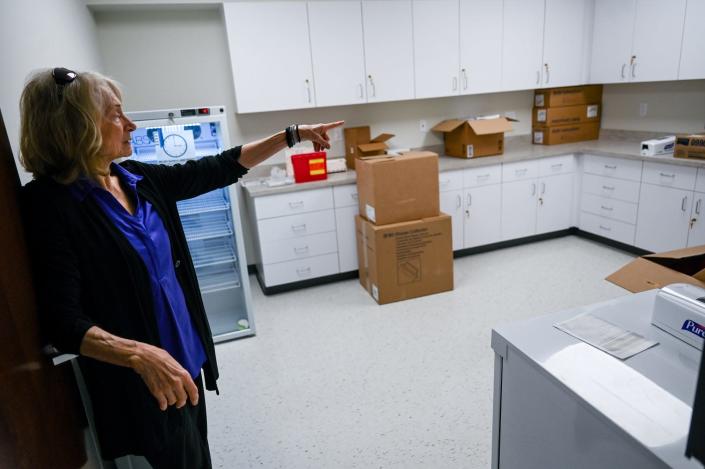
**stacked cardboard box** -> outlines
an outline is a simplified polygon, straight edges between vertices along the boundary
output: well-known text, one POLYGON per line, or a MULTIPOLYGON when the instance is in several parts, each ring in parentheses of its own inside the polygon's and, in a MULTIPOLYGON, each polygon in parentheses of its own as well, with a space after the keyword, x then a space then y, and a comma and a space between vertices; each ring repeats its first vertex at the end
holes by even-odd
POLYGON ((676 136, 676 142, 674 154, 674 157, 679 158, 692 158, 705 159, 705 134, 684 134, 676 136))
POLYGON ((438 177, 438 155, 431 152, 410 152, 399 157, 386 156, 358 158, 356 164, 359 207, 359 214, 356 218, 356 227, 360 282, 379 304, 389 303, 453 289, 453 266, 451 217, 440 212, 438 177))
POLYGON ((532 127, 533 143, 548 145, 593 140, 599 138, 601 111, 602 85, 587 85, 581 86, 535 90, 534 107, 532 113, 532 127))
POLYGON ((387 133, 383 133, 374 138, 371 138, 370 126, 361 126, 359 127, 350 127, 344 129, 344 138, 346 157, 346 164, 349 169, 355 169, 355 162, 358 157, 367 157, 380 155, 384 155, 388 148, 387 141, 391 139, 395 135, 387 133))
POLYGON ((503 154, 504 132, 512 130, 511 119, 497 116, 493 118, 465 119, 451 119, 442 121, 432 128, 433 131, 442 133, 444 137, 446 155, 461 158, 470 158, 503 154))

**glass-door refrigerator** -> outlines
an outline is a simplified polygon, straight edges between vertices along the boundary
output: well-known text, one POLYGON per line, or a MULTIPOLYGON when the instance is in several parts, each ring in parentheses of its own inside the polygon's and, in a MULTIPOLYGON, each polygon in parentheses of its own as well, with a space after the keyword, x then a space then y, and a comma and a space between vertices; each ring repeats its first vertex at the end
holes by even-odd
MULTIPOLYGON (((179 201, 177 205, 196 272, 203 300, 215 343, 255 334, 255 330, 240 213, 240 183, 225 188, 216 190, 191 199, 179 201)), ((138 127, 132 134, 133 159, 142 162, 160 164, 177 164, 215 154, 230 148, 225 106, 134 112, 126 113, 138 127)))

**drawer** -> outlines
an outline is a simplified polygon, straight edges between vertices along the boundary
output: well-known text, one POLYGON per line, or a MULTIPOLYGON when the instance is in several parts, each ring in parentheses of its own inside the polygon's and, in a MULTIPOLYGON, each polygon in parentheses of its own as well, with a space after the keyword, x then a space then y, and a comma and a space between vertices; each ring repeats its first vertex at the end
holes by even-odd
POLYGON ((333 208, 333 202, 332 189, 328 187, 319 189, 293 192, 268 196, 258 197, 254 199, 254 204, 256 216, 258 220, 269 218, 284 216, 333 208))
POLYGON ((509 182, 537 178, 538 174, 538 162, 534 160, 530 161, 527 161, 503 164, 502 167, 502 182, 509 182))
POLYGON ((582 181, 582 192, 585 194, 591 194, 607 198, 620 200, 633 203, 638 203, 640 188, 640 182, 618 179, 590 174, 584 174, 582 181))
POLYGON ((697 172, 697 168, 659 163, 648 161, 644 163, 644 169, 643 182, 663 186, 689 190, 693 190, 695 186, 697 172))
POLYGON ((630 224, 602 217, 585 212, 581 212, 580 217, 580 228, 584 231, 608 238, 629 245, 634 245, 635 239, 636 227, 630 224))
POLYGON ((358 205, 358 190, 356 184, 348 184, 350 185, 334 186, 333 189, 334 206, 337 208, 339 207, 356 206, 358 205))
POLYGON ((307 280, 335 274, 339 272, 337 252, 325 255, 272 264, 266 264, 262 265, 263 275, 266 286, 272 286, 307 280))
POLYGON ((447 171, 439 173, 439 192, 445 192, 455 190, 462 189, 463 185, 463 170, 454 170, 452 171, 447 171))
POLYGON ((463 187, 468 188, 501 183, 502 179, 502 165, 493 165, 477 168, 473 168, 464 170, 463 179, 463 187))
POLYGON ((575 159, 573 155, 566 155, 557 157, 545 158, 538 161, 539 165, 539 177, 561 174, 572 173, 575 171, 575 159))
POLYGON ((705 168, 698 168, 697 173, 695 187, 695 191, 705 193, 705 168))
POLYGON ((598 156, 594 155, 585 155, 583 162, 584 172, 586 173, 606 176, 635 181, 641 181, 642 165, 642 161, 638 160, 631 160, 619 158, 598 156))
POLYGON ((261 244, 273 241, 292 239, 319 233, 335 231, 335 221, 334 210, 327 210, 297 215, 260 220, 258 223, 258 235, 261 244))
POLYGON ((261 244, 261 260, 263 264, 269 264, 323 255, 337 252, 337 238, 335 232, 327 232, 286 240, 272 241, 261 244))
POLYGON ((638 205, 634 203, 626 202, 614 199, 605 198, 590 194, 583 194, 581 204, 581 210, 589 213, 635 225, 637 218, 638 205))

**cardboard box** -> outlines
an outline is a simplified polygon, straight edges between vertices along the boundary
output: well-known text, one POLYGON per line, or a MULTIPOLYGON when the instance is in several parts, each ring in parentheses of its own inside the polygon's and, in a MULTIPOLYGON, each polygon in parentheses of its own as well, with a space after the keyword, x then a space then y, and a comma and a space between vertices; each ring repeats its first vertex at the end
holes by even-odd
POLYGON ((374 225, 360 216, 356 216, 356 226, 360 283, 379 304, 383 304, 453 290, 453 265, 451 216, 444 214, 430 218, 381 226, 374 225))
POLYGON ((532 114, 532 124, 537 127, 544 126, 571 125, 592 122, 599 122, 601 115, 600 110, 601 104, 587 104, 583 105, 544 108, 534 107, 532 114))
POLYGON ((600 124, 598 121, 593 123, 589 123, 570 125, 546 127, 533 127, 532 131, 533 143, 547 145, 570 143, 589 140, 594 140, 599 138, 600 124))
POLYGON ((634 260, 606 278, 606 280, 634 293, 659 288, 674 283, 687 283, 705 288, 705 246, 697 246, 663 253, 646 255, 634 260))
POLYGON ((555 88, 535 90, 534 99, 534 106, 539 107, 556 107, 578 105, 600 103, 602 98, 603 85, 584 85, 579 86, 555 88))
POLYGON ((676 143, 674 151, 674 157, 681 158, 701 158, 705 159, 705 135, 702 134, 698 135, 676 135, 676 143))
POLYGON ((386 142, 395 135, 384 133, 379 135, 373 139, 370 138, 370 126, 357 127, 345 128, 344 133, 346 160, 347 167, 351 169, 355 169, 355 160, 359 157, 366 157, 380 155, 384 155, 388 147, 386 142))
POLYGON ((444 134, 445 148, 445 155, 463 158, 469 158, 502 154, 503 150, 504 132, 512 130, 510 120, 504 117, 492 119, 453 119, 442 121, 431 129, 444 134))
POLYGON ((359 213, 374 224, 382 225, 436 216, 440 213, 439 199, 438 154, 431 152, 411 152, 400 156, 381 156, 365 159, 358 159, 356 163, 359 213))

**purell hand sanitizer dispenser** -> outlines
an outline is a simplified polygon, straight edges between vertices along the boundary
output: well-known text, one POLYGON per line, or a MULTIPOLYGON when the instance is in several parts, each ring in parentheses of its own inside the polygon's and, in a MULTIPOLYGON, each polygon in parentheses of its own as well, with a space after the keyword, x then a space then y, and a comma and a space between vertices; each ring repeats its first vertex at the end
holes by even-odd
POLYGON ((660 289, 656 296, 651 323, 663 330, 696 348, 702 350, 705 339, 705 289, 689 284, 680 283, 669 285, 660 289))

